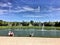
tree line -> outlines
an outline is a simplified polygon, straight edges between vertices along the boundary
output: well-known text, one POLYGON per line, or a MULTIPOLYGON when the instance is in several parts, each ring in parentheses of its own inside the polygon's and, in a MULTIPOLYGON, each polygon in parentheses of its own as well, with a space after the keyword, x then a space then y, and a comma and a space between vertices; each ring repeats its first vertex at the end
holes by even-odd
POLYGON ((9 22, 1 20, 0 21, 0 26, 42 26, 44 23, 44 26, 60 26, 60 22, 56 21, 57 22, 49 22, 51 21, 47 22, 43 22, 45 23, 39 22, 35 22, 31 20, 30 22, 23 21, 21 22, 9 22))

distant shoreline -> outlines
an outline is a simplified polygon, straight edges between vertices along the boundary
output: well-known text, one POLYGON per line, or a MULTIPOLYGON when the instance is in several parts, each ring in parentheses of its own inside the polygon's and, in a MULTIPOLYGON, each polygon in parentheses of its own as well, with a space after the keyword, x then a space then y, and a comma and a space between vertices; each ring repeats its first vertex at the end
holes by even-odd
MULTIPOLYGON (((42 26, 0 26, 0 29, 42 29, 42 26)), ((56 30, 54 29, 59 30, 60 30, 60 27, 55 27, 49 26, 45 26, 44 29, 47 30, 52 30, 50 29, 56 30)))

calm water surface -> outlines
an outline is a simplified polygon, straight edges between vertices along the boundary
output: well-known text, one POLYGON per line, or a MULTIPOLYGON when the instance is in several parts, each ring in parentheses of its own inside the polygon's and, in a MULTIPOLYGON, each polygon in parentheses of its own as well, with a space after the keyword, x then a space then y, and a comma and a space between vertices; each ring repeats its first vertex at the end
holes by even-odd
POLYGON ((0 30, 0 36, 8 36, 8 32, 11 31, 13 31, 16 37, 29 37, 30 34, 33 34, 33 37, 60 37, 60 30, 46 30, 34 29, 5 29, 3 30, 4 29, 0 30))

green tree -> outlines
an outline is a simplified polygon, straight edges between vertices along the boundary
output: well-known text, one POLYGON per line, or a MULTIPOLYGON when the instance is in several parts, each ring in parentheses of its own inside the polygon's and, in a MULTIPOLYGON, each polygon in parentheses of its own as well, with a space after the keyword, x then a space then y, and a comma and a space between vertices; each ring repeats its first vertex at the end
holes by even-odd
POLYGON ((23 25, 21 26, 29 26, 29 22, 24 22, 24 20, 21 24, 23 25))
POLYGON ((35 22, 31 20, 30 23, 31 24, 33 25, 34 23, 35 22))

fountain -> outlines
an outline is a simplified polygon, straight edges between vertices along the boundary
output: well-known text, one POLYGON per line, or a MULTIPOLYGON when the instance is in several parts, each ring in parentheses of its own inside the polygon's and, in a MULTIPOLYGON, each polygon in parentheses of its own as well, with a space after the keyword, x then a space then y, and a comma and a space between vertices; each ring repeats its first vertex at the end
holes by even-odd
POLYGON ((46 36, 47 34, 45 33, 49 33, 49 35, 54 36, 56 36, 56 31, 57 33, 56 27, 55 29, 53 22, 52 25, 52 30, 45 30, 44 27, 44 22, 42 25, 42 30, 41 30, 42 32, 42 36, 46 36))
POLYGON ((42 26, 42 31, 44 31, 44 22, 42 26))
POLYGON ((42 30, 42 36, 44 36, 44 24, 43 22, 42 28, 41 32, 42 30))

